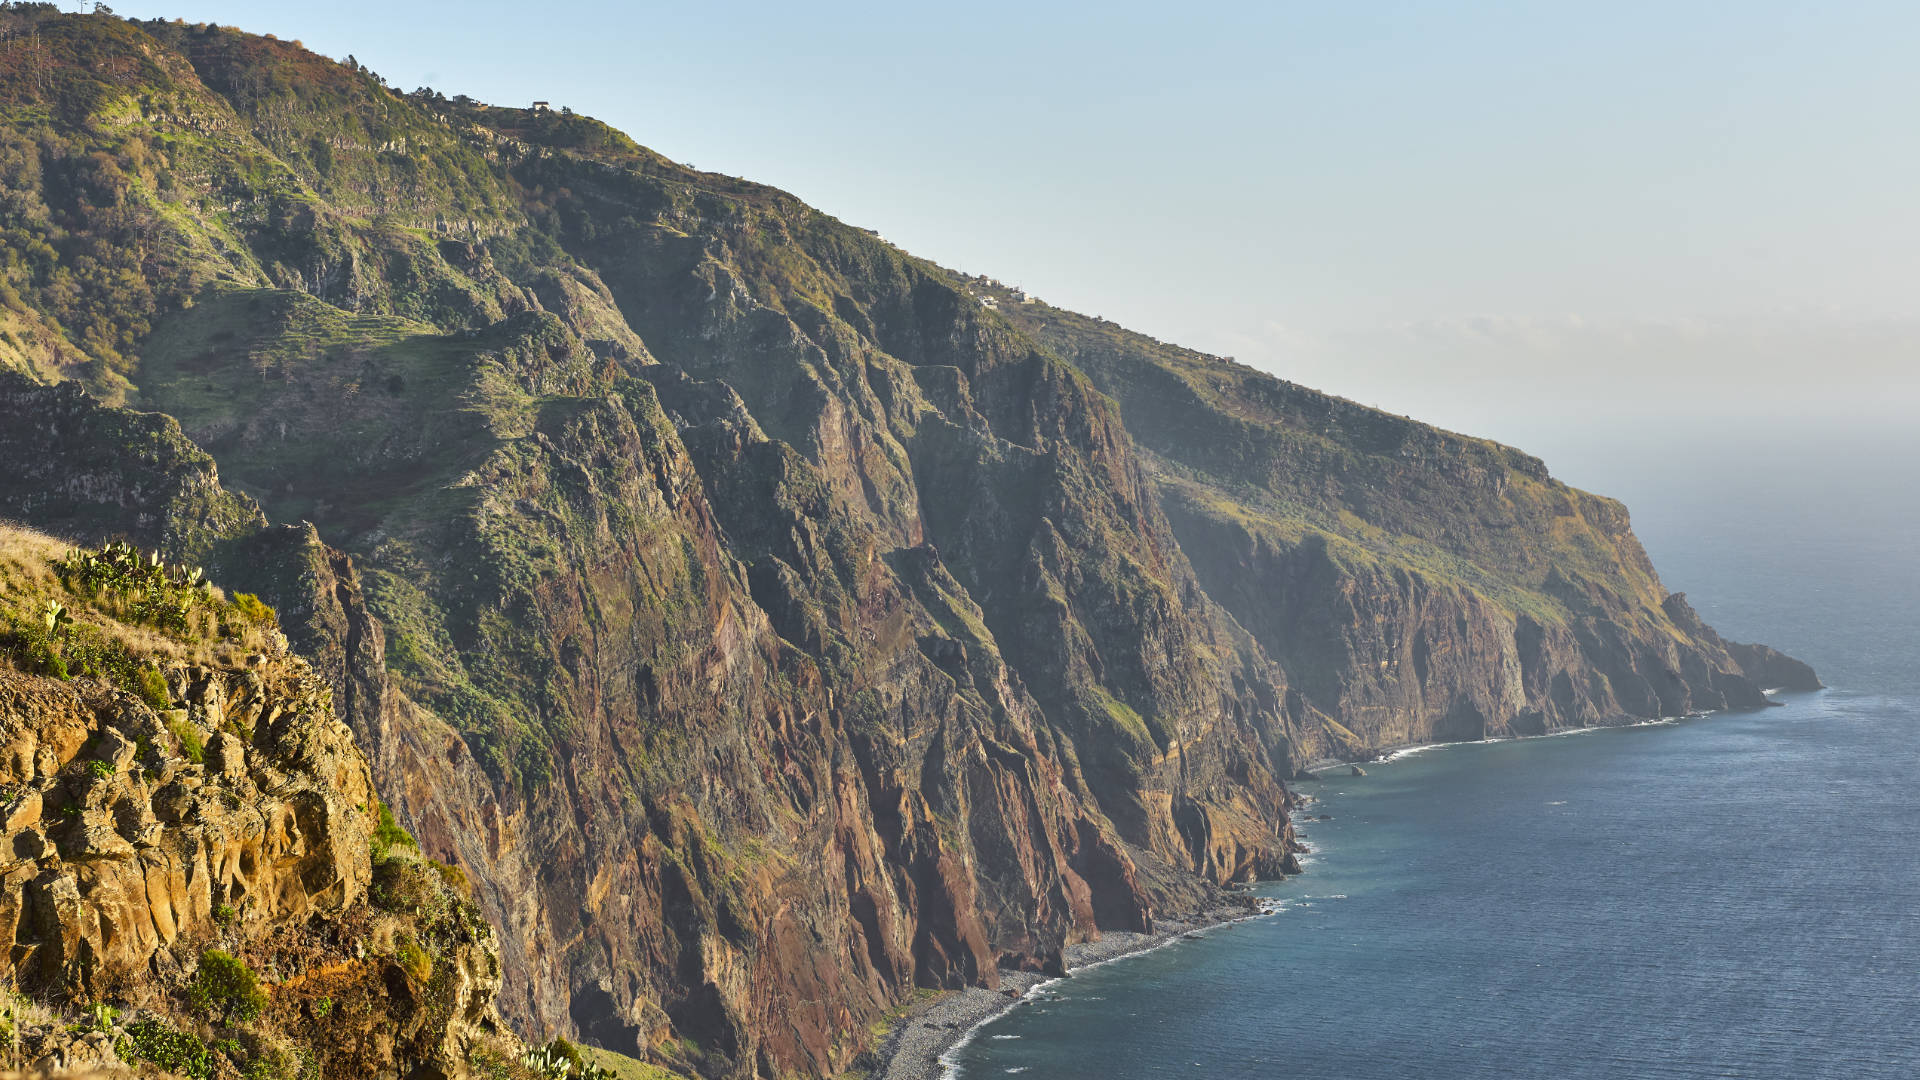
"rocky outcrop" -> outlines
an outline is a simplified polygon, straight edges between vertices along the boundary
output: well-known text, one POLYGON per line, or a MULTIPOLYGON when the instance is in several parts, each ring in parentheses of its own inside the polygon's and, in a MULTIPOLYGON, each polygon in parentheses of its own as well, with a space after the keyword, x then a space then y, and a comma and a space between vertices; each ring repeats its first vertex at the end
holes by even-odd
POLYGON ((1677 594, 1652 611, 1671 619, 1672 633, 1602 587, 1573 588, 1570 578, 1550 571, 1546 584, 1566 605, 1531 605, 1515 610, 1474 589, 1411 566, 1387 564, 1324 532, 1293 537, 1250 518, 1211 513, 1205 502, 1176 487, 1169 503, 1176 529, 1208 588, 1263 642, 1285 669, 1305 722, 1296 743, 1303 763, 1330 757, 1368 756, 1387 748, 1421 743, 1537 734, 1577 727, 1765 704, 1762 687, 1817 688, 1811 670, 1770 650, 1726 642, 1697 619, 1677 594))
POLYGON ((186 1076, 267 1075, 467 1076, 485 1058, 516 1062, 521 1046, 501 1029, 493 1008, 502 975, 493 933, 467 896, 463 877, 412 852, 413 841, 383 817, 371 772, 349 728, 335 716, 333 690, 302 661, 273 645, 238 664, 168 657, 191 646, 225 656, 184 629, 114 622, 118 598, 47 580, 44 558, 53 543, 9 529, 0 544, 9 588, 1 605, 0 710, 0 926, 11 946, 0 958, 0 1018, 8 1035, 0 1059, 40 1071, 85 1068, 120 1074, 142 1063, 186 1076), (17 666, 36 654, 22 648, 19 612, 40 609, 51 598, 77 614, 54 648, 80 654, 102 640, 137 649, 149 644, 137 696, 104 677, 50 678, 17 666))
POLYGON ((367 840, 375 797, 366 767, 346 728, 332 718, 328 687, 300 671, 272 671, 265 665, 240 674, 184 665, 168 670, 175 708, 156 711, 125 692, 23 676, 0 679, 0 784, 7 785, 4 893, 0 895, 0 928, 14 944, 0 972, 22 989, 90 1000, 184 970, 194 961, 175 947, 199 942, 233 920, 265 930, 339 915, 363 900, 369 878, 367 840))
POLYGON ((1674 593, 1666 599, 1662 607, 1671 619, 1695 638, 1716 643, 1725 650, 1751 682, 1764 690, 1812 691, 1822 689, 1823 685, 1814 670, 1807 664, 1765 645, 1728 641, 1703 622, 1686 601, 1684 593, 1674 593))

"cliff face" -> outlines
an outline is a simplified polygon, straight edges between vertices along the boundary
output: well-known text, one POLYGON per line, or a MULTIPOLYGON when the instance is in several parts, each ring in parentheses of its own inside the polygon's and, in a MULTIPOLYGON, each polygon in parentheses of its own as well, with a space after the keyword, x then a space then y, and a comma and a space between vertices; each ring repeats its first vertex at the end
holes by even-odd
POLYGON ((214 28, 13 11, 0 15, 47 48, 0 55, 8 244, 35 257, 0 272, 12 296, 0 360, 33 376, 0 377, 0 428, 35 464, 0 484, 0 511, 89 539, 118 533, 196 559, 269 600, 369 757, 373 785, 431 856, 464 867, 501 936, 502 1010, 523 1031, 558 1030, 713 1074, 830 1074, 855 1061, 872 1023, 916 988, 995 983, 1000 967, 1041 967, 1062 945, 1198 902, 1214 887, 1291 869, 1284 778, 1306 761, 1396 744, 1758 702, 1754 683, 1812 679, 1777 654, 1723 642, 1660 588, 1617 505, 1561 486, 1525 455, 1375 413, 1039 306, 1017 304, 760 186, 676 167, 594 121, 392 92, 368 74, 283 43, 214 28))
MULTIPOLYGON (((1088 373, 1116 402, 1143 449, 1175 532, 1207 589, 1283 667, 1302 721, 1295 756, 1302 761, 1404 744, 1543 732, 1602 723, 1765 704, 1763 690, 1818 688, 1813 671, 1764 647, 1728 642, 1701 622, 1679 595, 1666 593, 1619 503, 1558 484, 1538 460, 1518 451, 1354 405, 1224 360, 1178 348, 1067 311, 1007 299, 1009 319, 1088 373)), ((1006 298, 1005 290, 983 281, 972 286, 984 296, 1006 298)))

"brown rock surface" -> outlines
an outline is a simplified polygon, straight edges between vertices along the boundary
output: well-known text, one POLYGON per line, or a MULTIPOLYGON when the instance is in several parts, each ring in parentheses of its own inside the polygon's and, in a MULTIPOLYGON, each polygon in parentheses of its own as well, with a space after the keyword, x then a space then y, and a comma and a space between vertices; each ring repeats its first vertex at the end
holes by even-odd
POLYGON ((501 975, 492 933, 475 908, 449 890, 429 864, 402 852, 375 861, 372 842, 378 803, 365 758, 333 711, 331 689, 296 658, 276 653, 235 671, 177 661, 163 668, 171 707, 162 711, 94 679, 59 681, 0 667, 0 789, 6 834, 0 869, 0 927, 11 944, 1 960, 12 1058, 44 1074, 91 1069, 122 1075, 155 1052, 151 1031, 185 1032, 196 1047, 234 1038, 233 1068, 283 1045, 308 1055, 331 1075, 466 1076, 476 1049, 501 1042, 493 1006, 501 975), (224 949, 265 975, 265 1012, 259 1019, 227 1027, 195 1007, 186 991, 209 949, 224 949), (65 1007, 111 1002, 108 1018, 32 1020, 35 1000, 65 1007))

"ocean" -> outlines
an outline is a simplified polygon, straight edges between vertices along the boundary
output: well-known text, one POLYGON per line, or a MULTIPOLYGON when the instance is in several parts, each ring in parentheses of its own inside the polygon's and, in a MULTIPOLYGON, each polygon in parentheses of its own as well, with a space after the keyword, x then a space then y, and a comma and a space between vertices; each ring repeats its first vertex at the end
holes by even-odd
POLYGON ((1544 738, 1431 748, 1368 767, 1369 775, 1299 785, 1318 800, 1300 831, 1313 850, 1302 876, 1262 888, 1283 910, 1053 982, 952 1052, 950 1075, 1043 1078, 1275 1077, 1353 1080, 1484 1078, 1912 1078, 1920 1075, 1920 551, 1920 497, 1914 440, 1769 431, 1697 436, 1679 453, 1669 439, 1595 457, 1576 483, 1625 498, 1662 576, 1728 636, 1771 643, 1815 664, 1830 690, 1778 697, 1781 707, 1544 738))

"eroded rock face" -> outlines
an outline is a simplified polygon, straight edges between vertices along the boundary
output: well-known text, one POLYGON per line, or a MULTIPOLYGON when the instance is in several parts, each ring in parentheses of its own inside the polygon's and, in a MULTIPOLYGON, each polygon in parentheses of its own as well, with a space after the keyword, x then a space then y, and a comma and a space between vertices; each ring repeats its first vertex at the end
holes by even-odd
POLYGON ((169 950, 213 928, 215 915, 278 925, 341 912, 363 899, 368 878, 365 821, 374 798, 369 773, 345 726, 332 719, 329 688, 305 674, 263 668, 243 673, 177 667, 171 673, 178 706, 163 717, 132 696, 93 684, 77 686, 28 677, 0 677, 0 730, 7 741, 0 781, 9 790, 0 925, 14 945, 5 958, 5 973, 29 992, 55 988, 80 997, 138 981, 182 962, 169 950), (206 742, 203 764, 181 757, 181 737, 206 742))
POLYGON ((1619 503, 1555 482, 1541 461, 1512 448, 1436 429, 1045 305, 1008 308, 1015 322, 1072 360, 1117 401, 1143 451, 1178 540, 1204 587, 1283 669, 1291 724, 1282 752, 1296 769, 1322 758, 1363 756, 1403 744, 1520 734, 1764 704, 1763 689, 1817 687, 1811 670, 1768 649, 1726 642, 1662 585, 1619 503))
MULTIPOLYGON (((357 573, 309 532, 277 529, 252 550, 255 563, 304 586, 272 593, 300 646, 334 680, 385 789, 433 854, 475 869, 482 897, 501 912, 511 1000, 538 1016, 561 1010, 593 1038, 632 1048, 679 1033, 768 1063, 797 1060, 826 1071, 858 1050, 845 1030, 910 987, 995 983, 997 964, 1036 967, 1062 944, 1108 928, 1147 926, 1153 901, 1124 844, 1068 787, 1033 706, 988 639, 958 639, 907 606, 911 591, 892 586, 895 669, 870 720, 850 728, 817 673, 758 626, 742 637, 756 649, 728 662, 747 671, 786 671, 801 707, 774 700, 742 711, 746 725, 694 720, 707 708, 672 669, 656 670, 647 693, 626 708, 680 716, 676 738, 705 740, 711 749, 675 749, 675 761, 700 761, 713 773, 628 803, 605 766, 634 754, 620 745, 635 736, 617 712, 576 733, 564 760, 569 784, 528 798, 504 798, 458 737, 384 676, 384 630, 366 611, 357 573), (747 855, 715 849, 723 827, 759 830, 747 855), (584 958, 573 970, 553 964, 553 942, 584 958), (592 812, 583 822, 569 801, 584 798, 592 812), (857 1013, 843 1002, 849 989, 860 989, 857 1013), (631 976, 655 972, 652 987, 631 976)), ((930 550, 902 553, 893 565, 924 589, 960 592, 930 550)))
POLYGON ((298 659, 260 656, 243 671, 174 663, 165 670, 171 708, 160 709, 92 680, 62 682, 0 669, 0 769, 5 861, 0 864, 0 925, 12 947, 0 958, 0 977, 32 997, 57 1003, 112 1002, 118 1011, 108 1031, 75 1032, 57 1023, 20 1031, 22 1059, 41 1068, 124 1068, 128 1026, 150 1016, 190 1031, 207 1020, 183 1007, 182 993, 209 948, 230 949, 268 976, 266 1013, 246 1031, 302 1040, 333 1070, 396 1078, 427 1068, 442 1076, 466 1076, 470 1045, 498 1029, 492 1008, 501 976, 491 930, 472 907, 448 898, 420 864, 398 859, 376 869, 369 854, 377 801, 368 767, 348 727, 333 716, 332 690, 298 659), (429 959, 408 964, 403 939, 429 959))
POLYGON ((1182 540, 1208 586, 1274 654, 1288 673, 1303 721, 1293 744, 1301 766, 1322 758, 1354 756, 1410 744, 1536 734, 1598 724, 1765 705, 1764 688, 1814 689, 1819 686, 1810 669, 1769 649, 1726 642, 1698 619, 1676 593, 1660 606, 1678 632, 1658 627, 1613 593, 1548 572, 1547 579, 1573 613, 1560 619, 1514 612, 1472 590, 1406 569, 1340 562, 1322 536, 1289 541, 1242 520, 1228 520, 1183 502, 1173 516, 1182 540))

